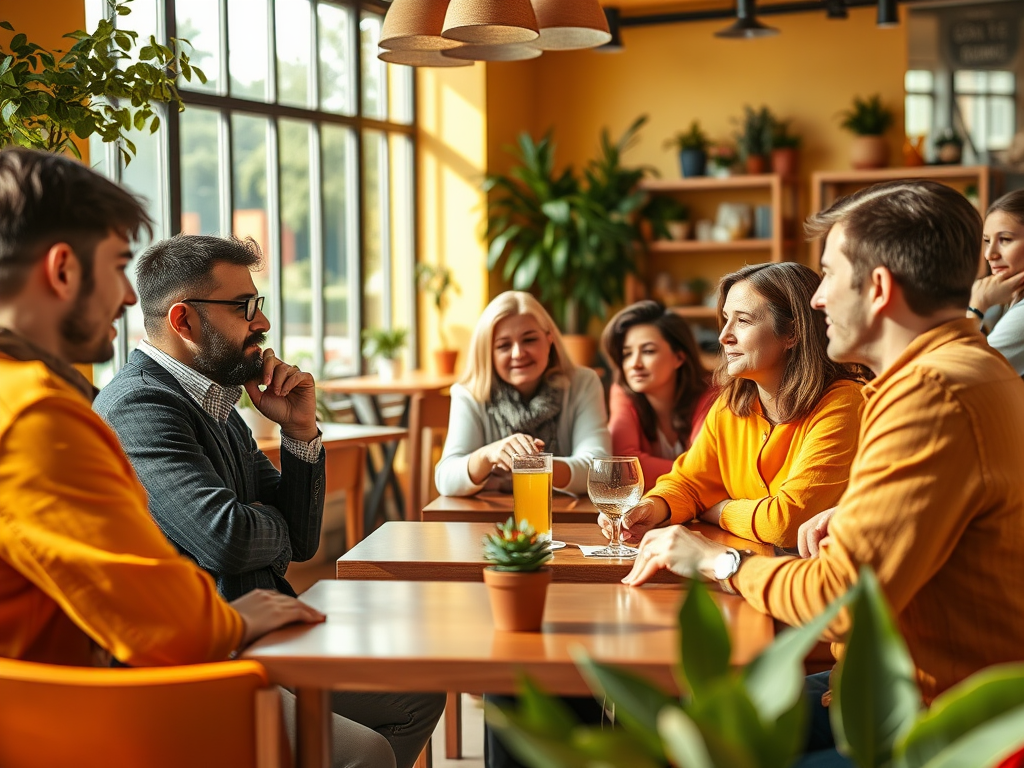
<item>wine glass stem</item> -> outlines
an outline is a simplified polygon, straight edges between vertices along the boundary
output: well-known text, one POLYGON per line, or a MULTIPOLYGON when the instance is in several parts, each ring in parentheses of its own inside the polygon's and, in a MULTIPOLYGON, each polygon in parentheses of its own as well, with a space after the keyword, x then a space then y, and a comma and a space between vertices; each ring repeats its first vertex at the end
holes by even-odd
POLYGON ((617 548, 621 546, 621 517, 616 517, 612 519, 612 535, 609 547, 613 549, 617 548))

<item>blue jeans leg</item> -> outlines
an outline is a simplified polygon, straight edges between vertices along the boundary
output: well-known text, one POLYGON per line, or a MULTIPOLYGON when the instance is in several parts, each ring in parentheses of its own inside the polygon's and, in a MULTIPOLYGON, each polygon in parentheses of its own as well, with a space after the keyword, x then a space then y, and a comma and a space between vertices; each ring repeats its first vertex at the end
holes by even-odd
POLYGON ((809 720, 809 729, 804 753, 798 761, 794 764, 793 768, 855 768, 855 764, 836 750, 828 710, 821 702, 822 695, 829 689, 829 672, 822 672, 805 678, 805 695, 808 704, 809 720))

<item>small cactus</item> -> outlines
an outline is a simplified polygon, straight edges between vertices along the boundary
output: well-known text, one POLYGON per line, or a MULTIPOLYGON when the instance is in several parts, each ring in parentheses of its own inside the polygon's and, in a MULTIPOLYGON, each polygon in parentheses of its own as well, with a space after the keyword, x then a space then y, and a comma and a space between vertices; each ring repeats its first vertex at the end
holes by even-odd
POLYGON ((506 522, 495 526, 495 532, 487 534, 483 539, 484 557, 496 570, 515 572, 531 572, 537 570, 551 558, 550 541, 539 539, 535 530, 525 519, 517 526, 512 516, 506 522))

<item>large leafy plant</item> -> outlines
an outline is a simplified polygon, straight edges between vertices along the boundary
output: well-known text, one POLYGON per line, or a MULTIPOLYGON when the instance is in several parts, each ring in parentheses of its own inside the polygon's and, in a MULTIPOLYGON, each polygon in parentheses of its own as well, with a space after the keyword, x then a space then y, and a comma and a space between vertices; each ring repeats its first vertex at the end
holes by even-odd
POLYGON ((486 178, 484 188, 490 194, 486 223, 490 245, 487 264, 493 270, 504 258, 503 277, 517 290, 534 290, 565 332, 585 332, 591 317, 605 318, 609 306, 622 301, 626 275, 636 271, 635 259, 640 236, 633 215, 647 199, 636 187, 648 169, 624 167, 621 156, 635 141, 646 116, 638 117, 618 141, 612 141, 606 129, 601 134, 599 156, 588 162, 579 177, 571 166, 555 174, 555 146, 550 132, 536 143, 528 134, 521 134, 514 154, 518 163, 507 175, 493 174, 486 178))
MULTIPOLYGON (((69 151, 79 158, 81 154, 74 141, 98 134, 104 142, 116 142, 126 165, 137 150, 127 134, 131 129, 156 131, 161 123, 153 105, 172 102, 179 110, 183 109, 176 86, 178 75, 191 82, 193 75, 205 84, 206 76, 199 68, 192 66, 180 47, 188 41, 172 39, 170 48, 152 38, 133 55, 138 33, 116 27, 114 18, 130 14, 127 2, 107 2, 109 17, 101 19, 93 33, 79 30, 63 36, 75 41, 68 50, 51 52, 28 40, 24 33, 14 34, 8 52, 0 48, 0 146, 17 145, 54 152, 69 151)), ((12 24, 0 20, 0 27, 13 32, 12 24)))
POLYGON ((532 768, 584 768, 590 766, 653 768, 668 763, 685 768, 784 768, 794 762, 802 748, 807 715, 803 689, 803 657, 842 608, 850 609, 852 622, 845 658, 833 675, 834 695, 830 713, 839 748, 862 768, 944 768, 992 765, 1024 744, 1024 663, 985 669, 938 697, 929 710, 922 710, 912 662, 872 571, 863 569, 858 584, 805 627, 784 630, 770 647, 743 669, 730 668, 730 639, 718 608, 702 585, 694 582, 680 611, 680 687, 687 692, 677 699, 639 677, 580 655, 576 662, 595 695, 613 704, 620 728, 609 730, 582 726, 558 699, 549 696, 525 678, 518 708, 487 705, 487 721, 501 733, 508 747, 532 768))
POLYGON ((893 112, 882 104, 880 95, 876 94, 864 99, 858 96, 854 96, 852 108, 840 113, 842 127, 859 136, 882 136, 891 125, 893 121, 893 112))

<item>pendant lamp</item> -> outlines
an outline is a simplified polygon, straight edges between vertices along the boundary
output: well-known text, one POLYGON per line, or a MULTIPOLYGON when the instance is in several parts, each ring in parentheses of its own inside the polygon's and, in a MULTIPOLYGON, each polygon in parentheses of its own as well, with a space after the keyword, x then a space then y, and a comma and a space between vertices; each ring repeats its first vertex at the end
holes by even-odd
POLYGON ((877 26, 881 28, 889 28, 899 26, 899 18, 896 0, 879 0, 877 11, 877 26))
POLYGON ((521 43, 519 44, 491 45, 479 45, 467 44, 441 52, 443 57, 455 60, 486 61, 518 61, 532 59, 542 55, 542 50, 533 45, 521 43))
POLYGON ((530 44, 544 50, 570 50, 591 48, 608 43, 611 39, 608 22, 598 0, 531 0, 539 28, 539 38, 530 44))
POLYGON ((458 46, 459 42, 440 37, 449 0, 394 0, 384 18, 379 45, 383 48, 396 51, 403 50, 435 51, 458 46))
POLYGON ((451 0, 448 6, 441 35, 448 39, 471 44, 488 46, 531 42, 539 37, 538 25, 530 0, 451 0))
POLYGON ((749 39, 777 35, 779 30, 760 23, 755 17, 756 11, 756 0, 737 0, 737 20, 730 26, 713 34, 717 37, 749 39))
POLYGON ((595 49, 596 52, 609 53, 624 51, 624 46, 621 35, 620 16, 620 9, 616 7, 605 7, 604 11, 607 21, 611 38, 607 43, 595 49))
POLYGON ((381 50, 378 55, 379 59, 389 63, 405 65, 415 67, 456 67, 471 66, 473 61, 453 58, 442 55, 442 51, 436 50, 381 50))

